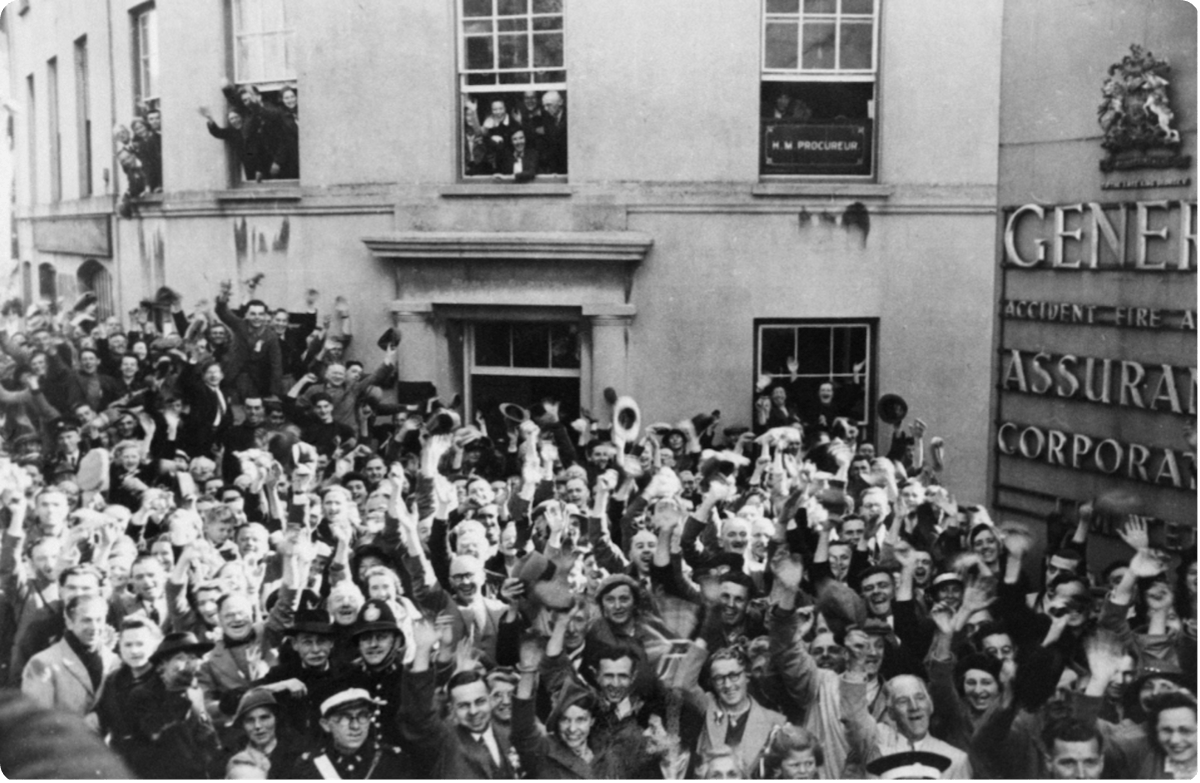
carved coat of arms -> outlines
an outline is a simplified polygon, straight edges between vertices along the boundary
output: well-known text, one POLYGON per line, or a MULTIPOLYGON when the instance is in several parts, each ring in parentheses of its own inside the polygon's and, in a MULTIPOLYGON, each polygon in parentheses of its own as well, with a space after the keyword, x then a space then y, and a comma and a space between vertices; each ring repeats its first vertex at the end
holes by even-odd
POLYGON ((1142 168, 1165 168, 1186 167, 1190 165, 1190 156, 1179 156, 1180 134, 1172 125, 1174 118, 1168 94, 1170 67, 1166 61, 1154 57, 1152 53, 1135 44, 1123 59, 1108 68, 1108 77, 1103 86, 1103 97, 1098 109, 1098 121, 1104 133, 1103 147, 1110 154, 1100 165, 1102 171, 1142 168))

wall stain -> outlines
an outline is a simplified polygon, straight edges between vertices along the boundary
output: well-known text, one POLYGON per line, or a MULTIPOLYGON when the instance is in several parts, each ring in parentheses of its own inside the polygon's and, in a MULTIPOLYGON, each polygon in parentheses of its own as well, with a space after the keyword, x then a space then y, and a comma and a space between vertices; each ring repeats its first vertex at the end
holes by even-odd
POLYGON ((847 207, 842 216, 842 226, 850 233, 861 232, 861 243, 865 248, 870 229, 870 221, 868 209, 860 202, 854 202, 847 207))
POLYGON ((277 252, 287 253, 290 233, 290 225, 288 217, 284 217, 280 230, 273 243, 272 249, 277 252))

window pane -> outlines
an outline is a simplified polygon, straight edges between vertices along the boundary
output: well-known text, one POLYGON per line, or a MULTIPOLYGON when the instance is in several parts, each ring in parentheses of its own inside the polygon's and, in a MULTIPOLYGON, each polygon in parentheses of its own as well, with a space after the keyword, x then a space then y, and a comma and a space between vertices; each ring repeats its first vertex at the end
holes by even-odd
POLYGON ((551 367, 558 369, 578 369, 580 365, 580 359, 577 326, 565 324, 551 324, 550 332, 551 367))
POLYGON ((527 324, 521 323, 512 325, 513 343, 513 366, 528 368, 549 368, 549 326, 542 324, 527 324))
POLYGON ((472 37, 466 39, 466 65, 469 70, 482 70, 494 68, 494 58, 491 37, 472 37))
POLYGON ((256 51, 256 39, 248 37, 240 37, 237 43, 236 70, 238 80, 242 82, 259 80, 259 75, 254 66, 259 60, 255 57, 256 51))
POLYGON ((511 366, 510 345, 510 330, 506 324, 486 323, 478 323, 475 328, 475 364, 479 366, 497 366, 506 367, 511 366))
POLYGON ((550 17, 533 17, 533 28, 535 31, 550 30, 562 30, 562 16, 552 16, 550 17))
POLYGON ((284 26, 283 8, 283 4, 282 0, 262 0, 262 29, 266 32, 282 30, 284 26))
POLYGON ((464 0, 463 5, 463 9, 464 17, 487 17, 492 15, 492 0, 464 0))
POLYGON ((515 18, 503 18, 498 20, 497 27, 500 32, 522 32, 528 29, 528 19, 523 17, 515 18))
POLYGON ((829 373, 830 369, 829 353, 830 349, 830 329, 820 327, 806 327, 798 329, 798 349, 797 356, 799 363, 799 374, 804 375, 825 375, 829 373))
POLYGON ((497 16, 507 16, 520 15, 528 13, 528 9, 527 0, 498 0, 497 16))
POLYGON ((465 34, 491 34, 493 31, 493 24, 491 19, 478 19, 476 20, 464 21, 463 28, 465 34))
POLYGON ((763 327, 761 334, 761 373, 772 375, 784 375, 788 374, 787 363, 788 358, 794 355, 795 343, 795 331, 793 327, 763 327))
POLYGON ((261 31, 261 0, 235 0, 235 18, 238 34, 261 31))
POLYGON ((534 81, 540 83, 562 83, 566 81, 566 72, 561 70, 555 70, 553 71, 539 71, 535 73, 534 81))
POLYGON ((836 0, 805 0, 804 5, 804 12, 807 14, 832 14, 836 12, 836 0))
POLYGON ((503 69, 522 68, 529 67, 527 38, 523 35, 503 35, 498 37, 499 68, 503 69))
POLYGON ((534 36, 534 68, 561 68, 563 64, 563 38, 561 32, 552 34, 539 34, 534 36))
POLYGON ((874 4, 873 0, 842 0, 842 14, 872 14, 874 9, 874 4))
POLYGON ((532 78, 531 74, 527 71, 521 72, 506 72, 499 74, 497 83, 502 84, 527 84, 531 82, 532 78))
POLYGON ((853 374, 856 365, 866 361, 867 355, 867 330, 862 327, 835 327, 833 331, 833 372, 843 374, 853 374))
POLYGON ((768 14, 784 13, 791 14, 799 13, 799 0, 767 0, 766 10, 768 14))
POLYGON ((285 78, 286 74, 280 73, 280 67, 283 61, 282 35, 268 35, 263 37, 263 56, 264 68, 263 79, 270 80, 285 78))
POLYGON ((869 69, 873 67, 872 58, 872 34, 873 24, 869 22, 844 22, 841 29, 840 68, 845 69, 869 69))
POLYGON ((467 76, 466 81, 467 85, 471 86, 482 85, 492 85, 496 84, 496 76, 492 73, 475 73, 467 76))
POLYGON ((804 25, 802 67, 806 69, 832 69, 836 66, 834 62, 835 48, 835 25, 831 23, 820 22, 816 23, 809 22, 804 25))
POLYGON ((562 0, 533 0, 533 13, 551 13, 562 14, 563 6, 562 0))
POLYGON ((794 23, 768 23, 766 27, 766 67, 773 69, 796 69, 798 62, 798 25, 794 23))

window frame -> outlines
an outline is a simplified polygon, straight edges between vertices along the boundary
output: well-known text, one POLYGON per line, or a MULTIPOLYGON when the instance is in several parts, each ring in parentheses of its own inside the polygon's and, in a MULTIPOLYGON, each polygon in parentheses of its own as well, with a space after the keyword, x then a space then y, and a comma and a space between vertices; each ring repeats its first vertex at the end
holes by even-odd
POLYGON ((297 77, 293 61, 291 73, 287 73, 288 53, 295 55, 296 17, 293 0, 228 0, 230 41, 230 57, 233 76, 232 82, 239 87, 253 84, 261 93, 280 92, 284 87, 297 85, 297 77), (257 39, 260 43, 269 37, 282 37, 283 44, 279 50, 283 57, 282 74, 267 73, 266 46, 259 46, 261 78, 250 78, 249 74, 241 74, 239 51, 240 40, 249 38, 257 39), (260 26, 258 30, 251 32, 239 31, 239 21, 242 16, 238 10, 246 3, 258 3, 260 26), (263 27, 261 8, 267 2, 278 3, 284 27, 268 30, 263 27))
MULTIPOLYGON (((802 328, 829 328, 830 354, 830 373, 804 373, 802 366, 797 375, 797 380, 821 378, 834 382, 838 379, 853 378, 853 374, 833 372, 833 329, 863 326, 866 330, 867 343, 866 352, 866 365, 862 371, 864 379, 864 417, 854 422, 872 438, 875 434, 875 402, 877 397, 878 347, 879 341, 879 318, 768 318, 754 319, 753 353, 754 383, 761 377, 769 377, 773 382, 777 380, 790 380, 791 376, 787 372, 777 373, 765 372, 763 366, 763 329, 786 327, 795 330, 802 328)), ((800 401, 790 400, 793 405, 800 401)), ((758 396, 756 391, 751 401, 758 396)))
POLYGON ((94 195, 93 171, 92 124, 90 89, 91 80, 87 34, 76 39, 73 46, 75 73, 77 153, 80 198, 94 195))
MULTIPOLYGON (((759 144, 759 177, 765 180, 797 181, 830 180, 874 181, 877 177, 879 140, 877 117, 879 102, 880 25, 882 0, 872 0, 871 14, 847 14, 842 11, 844 0, 831 0, 835 3, 833 13, 804 13, 805 0, 797 0, 797 13, 768 12, 768 7, 772 0, 762 0, 760 32, 760 89, 767 84, 869 84, 872 88, 872 94, 867 106, 866 118, 862 122, 868 135, 866 172, 799 171, 795 172, 771 171, 767 168, 766 127, 760 119, 759 144), (809 18, 821 23, 834 23, 835 45, 832 68, 805 68, 803 64, 805 23, 809 18), (840 68, 843 20, 849 18, 852 22, 870 20, 871 28, 870 66, 863 68, 840 68), (767 33, 769 25, 785 19, 795 20, 797 32, 796 68, 768 67, 767 33)), ((820 123, 830 126, 837 123, 820 123)))
MULTIPOLYGON (((503 0, 486 0, 492 4, 492 14, 488 17, 467 17, 465 4, 470 0, 456 0, 455 5, 457 17, 455 26, 456 48, 456 76, 458 140, 456 147, 456 180, 467 183, 495 183, 493 174, 467 174, 466 136, 464 115, 466 100, 472 96, 477 103, 476 111, 479 124, 485 122, 489 112, 480 100, 481 96, 511 95, 514 103, 519 104, 523 93, 530 91, 542 94, 552 91, 560 93, 569 124, 567 61, 568 42, 566 26, 567 0, 563 0, 559 12, 534 12, 534 0, 527 0, 526 13, 516 16, 500 16, 498 4, 503 0), (528 21, 525 32, 529 67, 504 69, 499 67, 500 51, 499 40, 500 34, 498 20, 506 18, 523 18, 528 21), (538 68, 533 65, 535 29, 533 19, 559 17, 561 22, 556 30, 543 32, 558 32, 562 42, 562 62, 558 68, 538 68), (467 61, 468 38, 486 37, 484 33, 468 34, 466 27, 468 20, 486 19, 492 20, 492 31, 486 34, 492 39, 492 56, 493 68, 470 70, 467 61), (515 83, 500 83, 501 75, 528 73, 531 81, 515 83), (535 81, 538 71, 561 72, 563 79, 554 81, 535 81), (495 74, 495 82, 490 84, 469 84, 473 74, 495 74)), ((545 182, 566 182, 570 172, 563 174, 538 173, 537 180, 545 182)))
POLYGON ((477 319, 463 321, 462 340, 462 368, 464 409, 472 419, 476 412, 472 380, 473 376, 528 377, 578 379, 580 383, 580 400, 574 401, 573 407, 581 406, 585 380, 585 368, 590 362, 590 346, 583 323, 571 318, 535 317, 490 317, 485 315, 477 319), (494 365, 481 365, 476 363, 476 330, 481 327, 494 327, 502 325, 510 329, 510 352, 512 343, 511 328, 526 323, 548 326, 563 325, 574 326, 579 354, 579 366, 575 368, 537 368, 494 365))
POLYGON ((160 98, 158 94, 159 78, 159 58, 157 8, 153 2, 131 9, 131 52, 133 67, 134 107, 143 106, 157 109, 160 98))

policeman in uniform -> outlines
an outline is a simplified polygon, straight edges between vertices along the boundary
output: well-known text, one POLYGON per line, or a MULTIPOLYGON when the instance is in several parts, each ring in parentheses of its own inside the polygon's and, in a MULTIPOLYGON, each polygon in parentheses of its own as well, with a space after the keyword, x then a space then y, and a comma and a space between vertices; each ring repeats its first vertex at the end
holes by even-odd
POLYGON ((349 779, 368 780, 408 779, 411 775, 407 757, 396 746, 379 741, 374 722, 379 704, 367 691, 360 688, 346 688, 335 693, 321 702, 321 727, 327 736, 322 749, 302 753, 288 777, 299 779, 349 779))
POLYGON ((379 706, 376 718, 376 732, 383 741, 400 744, 399 718, 405 639, 392 606, 384 600, 371 599, 364 604, 352 629, 352 636, 360 655, 352 664, 353 670, 346 678, 347 683, 367 692, 379 706))

